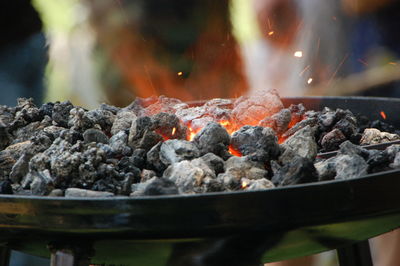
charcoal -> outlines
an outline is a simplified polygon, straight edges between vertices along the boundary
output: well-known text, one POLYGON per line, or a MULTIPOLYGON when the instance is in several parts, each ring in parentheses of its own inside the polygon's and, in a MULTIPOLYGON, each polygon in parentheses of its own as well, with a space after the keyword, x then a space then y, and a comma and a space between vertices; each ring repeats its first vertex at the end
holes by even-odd
POLYGON ((305 183, 314 182, 318 181, 318 174, 315 168, 313 163, 310 159, 299 156, 297 156, 288 164, 282 166, 279 170, 275 172, 271 180, 275 186, 283 186, 299 184, 305 183))
POLYGON ((20 98, 16 101, 18 102, 17 110, 18 110, 15 115, 15 119, 18 120, 21 118, 28 123, 30 123, 42 120, 43 118, 42 114, 40 112, 39 108, 37 108, 33 102, 32 98, 27 99, 25 98, 20 98))
POLYGON ((200 156, 200 152, 196 145, 191 142, 184 140, 178 140, 174 139, 172 140, 168 140, 163 143, 160 148, 160 158, 162 162, 166 165, 170 165, 184 160, 190 160, 196 158, 200 156))
POLYGON ((47 170, 32 173, 32 182, 30 185, 31 190, 33 195, 37 195, 42 196, 47 195, 54 189, 53 180, 48 169, 45 169, 47 170))
POLYGON ((141 117, 136 120, 132 121, 132 123, 129 134, 128 140, 128 144, 131 148, 135 149, 139 148, 142 149, 149 150, 155 145, 159 142, 162 141, 162 137, 158 134, 150 130, 153 128, 153 120, 149 117, 141 117))
POLYGON ((70 110, 70 113, 68 122, 68 126, 72 129, 77 131, 82 132, 88 129, 90 129, 95 125, 93 121, 88 117, 87 112, 87 111, 80 107, 75 107, 70 110))
POLYGON ((273 188, 275 187, 273 183, 269 180, 265 178, 257 179, 258 180, 253 180, 245 178, 242 178, 241 181, 241 185, 243 190, 248 191, 257 190, 261 190, 273 188))
POLYGON ((212 107, 210 108, 216 107, 218 108, 227 110, 232 108, 233 103, 234 102, 230 99, 215 98, 208 101, 203 105, 206 107, 212 107))
POLYGON ((14 135, 13 140, 10 144, 14 144, 22 142, 29 140, 32 136, 36 134, 40 131, 42 130, 40 123, 41 122, 34 122, 22 127, 21 127, 14 131, 13 134, 14 135))
POLYGON ((361 145, 365 145, 378 144, 393 141, 400 140, 400 136, 396 134, 392 134, 387 132, 382 132, 375 128, 368 128, 364 130, 360 143, 361 145))
POLYGON ((154 177, 156 177, 156 172, 152 171, 153 170, 143 169, 141 173, 141 177, 140 182, 146 182, 154 177))
POLYGON ((337 150, 342 143, 347 140, 345 135, 342 132, 342 131, 336 128, 329 132, 324 135, 321 140, 321 146, 325 152, 337 150))
POLYGON ((136 115, 131 111, 125 110, 120 110, 122 111, 118 112, 115 119, 111 129, 111 134, 114 135, 120 132, 121 131, 125 131, 129 130, 133 121, 137 119, 136 115))
POLYGON ((369 151, 365 149, 360 146, 354 144, 349 141, 346 141, 341 144, 340 145, 339 154, 348 155, 358 155, 366 159, 369 157, 370 153, 369 151))
POLYGON ((86 113, 87 118, 96 126, 97 125, 99 126, 101 130, 109 134, 111 131, 112 126, 115 120, 116 115, 112 112, 101 108, 96 108, 98 109, 91 110, 86 113))
POLYGON ((284 107, 276 91, 272 90, 267 91, 265 90, 257 90, 255 94, 247 97, 241 97, 236 100, 232 112, 232 116, 238 127, 241 127, 245 125, 257 125, 263 118, 269 117, 283 109, 284 107))
POLYGON ((230 137, 228 133, 224 127, 217 123, 211 122, 205 127, 194 137, 193 141, 200 151, 200 154, 203 155, 210 152, 215 154, 223 158, 226 158, 228 149, 228 146, 230 142, 230 137))
POLYGON ((57 124, 54 124, 58 126, 67 128, 68 126, 68 124, 70 112, 72 110, 73 106, 70 101, 66 101, 61 103, 60 102, 56 102, 53 107, 52 118, 52 120, 57 124))
POLYGON ((0 124, 4 126, 5 127, 9 127, 12 123, 14 120, 15 116, 15 112, 16 112, 15 108, 8 107, 4 105, 0 105, 0 124))
POLYGON ((399 135, 400 133, 398 129, 396 130, 397 129, 393 126, 383 121, 379 120, 374 120, 376 121, 372 121, 369 126, 371 128, 375 128, 383 132, 395 133, 395 134, 399 135))
POLYGON ((335 179, 347 179, 359 177, 367 174, 368 165, 364 159, 361 156, 357 155, 341 155, 336 158, 336 171, 337 175, 336 175, 335 179))
POLYGON ((64 191, 60 189, 54 189, 47 195, 50 197, 63 197, 64 195, 64 191))
POLYGON ((99 109, 102 110, 109 112, 115 115, 117 115, 121 110, 121 108, 119 107, 114 106, 106 104, 107 103, 102 103, 101 105, 100 103, 99 109))
POLYGON ((332 110, 328 108, 324 108, 321 113, 318 117, 318 122, 319 124, 324 130, 328 130, 332 128, 335 124, 337 120, 336 114, 337 113, 332 110))
POLYGON ((131 156, 131 160, 132 164, 140 169, 141 169, 145 168, 146 164, 146 151, 143 149, 137 149, 135 150, 134 150, 131 156))
POLYGON ((289 125, 291 121, 291 111, 288 109, 282 109, 277 113, 271 116, 272 117, 267 117, 260 121, 258 125, 262 127, 269 127, 273 129, 278 135, 282 134, 287 130, 289 125))
POLYGON ((298 104, 291 104, 288 109, 290 110, 291 114, 291 118, 290 125, 294 125, 301 121, 302 120, 304 115, 305 115, 306 110, 302 103, 298 104))
POLYGON ((400 152, 400 144, 395 144, 391 145, 385 149, 386 152, 390 157, 392 161, 396 155, 400 152))
POLYGON ((168 167, 161 161, 160 156, 160 150, 162 143, 160 142, 152 148, 151 148, 149 152, 147 152, 146 157, 147 164, 147 168, 155 171, 158 175, 162 175, 163 171, 168 167))
POLYGON ((146 196, 159 195, 168 195, 179 194, 179 192, 178 188, 173 181, 170 180, 165 178, 156 178, 155 180, 148 185, 145 189, 143 194, 146 196))
POLYGON ((76 141, 83 140, 83 135, 79 132, 72 129, 66 129, 62 131, 61 130, 60 137, 61 139, 65 140, 71 144, 74 144, 78 142, 76 141))
POLYGON ((298 131, 308 126, 311 127, 317 126, 318 120, 316 117, 308 117, 301 121, 296 124, 288 130, 282 135, 283 138, 287 138, 291 136, 297 132, 298 131))
POLYGON ((396 169, 400 168, 400 152, 396 154, 394 158, 392 163, 388 166, 390 166, 390 168, 396 169))
POLYGON ((114 194, 109 192, 97 191, 83 189, 75 188, 69 188, 65 190, 65 197, 109 197, 114 196, 114 194))
POLYGON ((33 155, 34 154, 32 154, 28 152, 24 152, 19 158, 13 166, 10 173, 10 179, 13 183, 17 183, 21 182, 22 178, 28 173, 29 169, 29 162, 33 155))
POLYGON ((151 184, 154 181, 160 178, 158 177, 154 176, 150 178, 139 183, 135 183, 131 185, 131 192, 130 196, 134 197, 139 196, 143 196, 147 186, 151 184))
MULTIPOLYGON (((179 110, 175 113, 178 118, 185 124, 191 124, 197 119, 201 119, 205 117, 206 117, 212 121, 214 121, 211 116, 208 116, 206 108, 204 106, 194 107, 181 109, 179 110)), ((192 124, 191 126, 193 130, 201 129, 196 127, 194 129, 192 124)))
POLYGON ((108 138, 101 130, 90 128, 91 129, 87 129, 83 134, 83 138, 85 143, 89 143, 91 142, 108 144, 109 143, 109 139, 108 138))
POLYGON ((186 139, 187 132, 187 128, 180 123, 179 119, 176 115, 172 114, 164 113, 158 113, 152 117, 153 123, 153 127, 155 131, 156 132, 162 136, 167 139, 186 139))
POLYGON ((315 163, 314 165, 317 171, 319 177, 319 181, 333 180, 335 178, 336 174, 336 159, 337 158, 333 157, 326 160, 315 163))
POLYGON ((224 163, 223 159, 219 157, 212 153, 208 153, 204 155, 201 158, 208 166, 210 169, 214 170, 215 174, 217 175, 223 172, 224 172, 224 163))
POLYGON ((47 116, 52 117, 53 110, 54 106, 54 103, 49 102, 44 104, 39 108, 39 111, 42 117, 47 116))
POLYGON ((1 180, 10 176, 9 175, 11 171, 13 166, 26 149, 30 147, 31 143, 30 141, 26 141, 26 142, 19 143, 8 146, 7 148, 1 151, 0 152, 0 180, 1 180))
POLYGON ((346 117, 340 120, 336 123, 334 127, 336 129, 338 129, 347 137, 345 138, 350 139, 353 135, 357 133, 357 124, 355 118, 351 116, 346 116, 346 117))
POLYGON ((172 181, 178 186, 183 193, 190 193, 197 192, 195 193, 207 192, 206 187, 202 186, 204 180, 208 178, 215 179, 215 174, 213 170, 208 167, 206 163, 199 158, 189 161, 183 161, 173 164, 167 168, 164 172, 163 177, 172 181))
POLYGON ((269 128, 264 128, 257 126, 244 126, 237 131, 232 135, 231 142, 231 147, 235 150, 239 151, 243 156, 249 155, 253 160, 260 161, 266 161, 277 158, 279 155, 281 150, 277 142, 277 138, 274 131, 269 128))
POLYGON ((48 126, 43 129, 44 134, 45 133, 53 139, 53 140, 61 136, 61 132, 66 129, 62 128, 64 127, 52 126, 48 126))
POLYGON ((132 190, 131 188, 133 183, 135 183, 139 182, 140 178, 140 170, 138 174, 139 176, 139 178, 135 177, 135 174, 131 173, 127 173, 125 176, 124 180, 122 180, 121 185, 121 189, 116 193, 119 195, 123 195, 128 196, 131 194, 132 190))
POLYGON ((13 191, 13 189, 11 185, 11 181, 7 179, 5 180, 0 181, 0 194, 14 194, 13 191))
POLYGON ((144 115, 149 116, 164 112, 164 113, 168 113, 172 114, 176 113, 179 105, 180 109, 183 103, 181 100, 173 98, 169 98, 165 96, 162 95, 158 97, 155 102, 145 108, 144 115))
POLYGON ((8 146, 9 146, 12 140, 12 136, 9 133, 7 128, 5 124, 0 121, 0 150, 2 150, 8 146))
POLYGON ((127 156, 131 154, 132 153, 132 149, 128 146, 127 145, 128 137, 127 133, 124 132, 126 131, 119 131, 119 132, 112 136, 109 141, 109 144, 111 148, 113 153, 119 155, 127 156))
POLYGON ((282 151, 280 156, 278 158, 278 162, 282 164, 283 165, 289 163, 294 157, 298 156, 297 151, 296 151, 290 147, 286 145, 281 145, 281 147, 282 151))
POLYGON ((385 151, 373 150, 371 150, 368 158, 366 161, 368 165, 368 173, 374 173, 383 171, 391 169, 389 165, 392 163, 393 158, 385 151))
POLYGON ((132 182, 139 182, 141 178, 141 173, 140 169, 135 166, 132 161, 132 158, 130 157, 125 157, 119 161, 118 166, 119 171, 123 173, 127 173, 132 174, 132 182))
POLYGON ((282 144, 283 147, 287 146, 291 148, 298 155, 304 158, 306 158, 310 160, 314 160, 317 154, 317 150, 318 148, 314 138, 315 129, 307 125, 307 126, 303 128, 298 131, 293 135, 284 141, 283 146, 282 144))

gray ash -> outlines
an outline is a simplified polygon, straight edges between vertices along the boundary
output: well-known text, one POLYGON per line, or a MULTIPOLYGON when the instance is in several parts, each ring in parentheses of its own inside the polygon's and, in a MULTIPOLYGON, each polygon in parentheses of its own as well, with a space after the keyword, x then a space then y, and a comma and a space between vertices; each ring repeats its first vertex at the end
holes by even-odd
POLYGON ((368 144, 399 139, 396 129, 382 122, 371 122, 346 110, 325 108, 321 111, 306 110, 301 104, 284 107, 275 91, 264 91, 254 95, 233 100, 225 99, 213 99, 201 105, 190 106, 178 100, 162 96, 136 100, 124 109, 104 104, 93 110, 88 110, 72 105, 69 101, 43 104, 40 108, 34 105, 32 99, 19 99, 16 107, 0 106, 0 194, 81 197, 137 196, 204 193, 208 192, 269 189, 275 186, 282 186, 334 179, 355 178, 371 173, 400 168, 400 146, 392 146, 383 151, 372 151, 361 148, 358 144, 368 144), (337 156, 323 160, 316 158, 318 152, 338 150, 337 156), (371 129, 372 124, 379 129, 371 129))

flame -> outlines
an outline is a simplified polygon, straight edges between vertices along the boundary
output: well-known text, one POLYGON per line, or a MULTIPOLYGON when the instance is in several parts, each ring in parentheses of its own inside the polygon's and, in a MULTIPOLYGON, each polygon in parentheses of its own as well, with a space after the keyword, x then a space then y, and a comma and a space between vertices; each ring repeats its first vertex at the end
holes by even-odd
POLYGON ((386 120, 387 117, 384 111, 381 111, 380 114, 382 118, 386 120))
POLYGON ((299 58, 303 57, 303 52, 299 50, 300 51, 295 51, 294 56, 299 58))
POLYGON ((174 136, 176 132, 176 128, 174 127, 172 130, 171 135, 174 136))
POLYGON ((242 155, 239 151, 235 149, 230 145, 229 144, 229 148, 228 151, 231 155, 239 157, 243 156, 242 155))
POLYGON ((190 126, 188 126, 189 134, 187 138, 189 141, 192 141, 197 133, 198 131, 193 130, 190 126))

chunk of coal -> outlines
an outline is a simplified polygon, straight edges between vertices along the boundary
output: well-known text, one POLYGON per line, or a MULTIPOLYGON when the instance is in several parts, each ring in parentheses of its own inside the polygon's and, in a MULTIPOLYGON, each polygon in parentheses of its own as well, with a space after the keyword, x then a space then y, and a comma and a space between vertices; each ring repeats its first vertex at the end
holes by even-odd
POLYGON ((289 107, 289 109, 291 113, 291 118, 290 125, 292 126, 296 124, 302 120, 304 115, 306 111, 305 107, 301 103, 299 104, 291 104, 289 107))
POLYGON ((136 149, 142 149, 149 150, 155 145, 159 142, 163 140, 161 136, 151 130, 153 127, 153 120, 149 117, 141 117, 136 120, 132 121, 132 123, 129 134, 128 140, 128 144, 131 148, 136 149))
POLYGON ((315 132, 315 128, 313 128, 308 125, 303 128, 299 130, 293 135, 284 141, 283 146, 287 146, 291 148, 298 155, 304 158, 306 158, 310 160, 314 160, 317 154, 318 147, 314 137, 315 132))
POLYGON ((210 152, 215 154, 223 158, 226 158, 228 149, 228 146, 230 142, 230 137, 228 133, 224 127, 217 123, 211 122, 198 133, 194 136, 193 142, 196 144, 200 151, 200 154, 203 155, 210 152))
POLYGON ((145 196, 158 195, 170 195, 179 194, 179 192, 178 188, 173 181, 170 180, 165 178, 157 178, 147 186, 143 193, 145 196))
POLYGON ((273 188, 275 187, 273 183, 269 180, 265 178, 257 179, 258 180, 253 180, 245 178, 242 178, 241 181, 241 185, 243 189, 243 190, 248 191, 257 190, 261 190, 273 188))
POLYGON ((341 155, 336 158, 336 171, 337 175, 336 175, 335 179, 347 179, 359 177, 367 174, 368 166, 366 162, 361 156, 357 155, 351 155, 353 156, 345 155, 341 155))
POLYGON ((114 135, 120 132, 121 131, 126 131, 130 129, 133 121, 137 119, 136 114, 135 116, 134 112, 126 110, 125 111, 124 109, 117 113, 117 114, 111 129, 111 134, 114 135))
POLYGON ((74 107, 69 101, 67 101, 60 103, 61 102, 56 102, 53 107, 52 114, 52 119, 56 124, 56 125, 67 128, 68 126, 69 117, 71 109, 74 107))
POLYGON ((298 131, 308 126, 311 127, 313 127, 317 125, 318 123, 318 119, 315 117, 309 117, 302 120, 296 124, 288 130, 282 135, 283 138, 287 138, 293 135, 294 134, 298 131))
POLYGON ((190 160, 196 158, 200 156, 200 152, 194 143, 184 140, 178 140, 174 139, 172 140, 168 140, 163 143, 160 148, 160 158, 162 162, 166 165, 168 165, 185 160, 190 160))
POLYGON ((315 163, 314 165, 318 173, 319 179, 319 181, 333 180, 335 178, 336 174, 336 157, 333 157, 326 160, 315 163))
POLYGON ((147 164, 146 168, 153 170, 159 175, 162 175, 163 171, 167 168, 167 165, 166 165, 161 161, 160 156, 160 149, 162 144, 160 141, 159 143, 151 148, 149 152, 147 152, 146 156, 146 160, 147 164))
POLYGON ((332 151, 337 150, 342 143, 347 140, 346 136, 342 133, 342 131, 336 128, 331 131, 327 133, 322 137, 321 142, 321 147, 322 147, 324 151, 332 151))
POLYGON ((369 128, 365 129, 362 135, 360 142, 361 145, 365 145, 378 144, 393 141, 400 140, 400 136, 396 134, 391 134, 387 132, 382 132, 377 129, 373 128, 369 128))
POLYGON ((154 177, 156 177, 156 172, 152 171, 153 170, 143 169, 141 173, 141 177, 140 182, 146 182, 154 177))
POLYGON ((210 167, 210 169, 214 170, 215 174, 217 175, 223 172, 224 172, 224 165, 225 163, 223 159, 212 153, 208 153, 204 155, 200 158, 210 167))
POLYGON ((339 154, 348 155, 358 155, 366 159, 369 157, 370 153, 369 151, 359 146, 354 144, 349 141, 346 141, 341 144, 340 144, 339 154))
POLYGON ((277 158, 281 151, 279 146, 277 142, 277 138, 274 131, 270 128, 264 128, 257 126, 244 126, 237 131, 232 135, 231 142, 231 147, 235 150, 239 151, 243 156, 251 155, 251 158, 257 161, 266 161, 277 158))
POLYGON ((114 194, 109 192, 99 191, 88 190, 84 189, 74 188, 67 188, 65 192, 65 197, 110 197, 114 196, 114 194))
POLYGON ((181 100, 173 98, 170 98, 162 95, 155 99, 157 101, 153 101, 153 103, 149 105, 145 108, 144 113, 143 115, 150 116, 160 113, 164 112, 165 113, 169 113, 173 114, 180 108, 182 104, 184 104, 181 100))
POLYGON ((64 191, 60 189, 54 189, 47 195, 50 197, 63 197, 64 195, 64 191))
POLYGON ((172 181, 176 184, 183 193, 196 193, 207 192, 203 186, 203 181, 207 178, 215 179, 216 178, 213 170, 209 168, 207 164, 198 158, 191 161, 183 161, 173 164, 167 168, 164 172, 163 177, 172 181))
POLYGON ((275 90, 257 90, 254 95, 246 97, 241 97, 236 100, 232 112, 232 116, 238 127, 246 125, 258 125, 259 121, 260 121, 266 117, 269 117, 283 109, 284 107, 280 99, 280 98, 275 90))
POLYGON ((335 125, 334 127, 335 129, 339 129, 346 137, 348 139, 350 139, 353 135, 357 133, 358 129, 357 127, 357 123, 356 119, 352 116, 349 115, 344 118, 340 119, 335 125))
POLYGON ((10 180, 14 183, 19 183, 26 174, 28 173, 29 169, 29 162, 33 155, 34 154, 32 154, 28 152, 24 152, 19 158, 13 166, 12 169, 10 173, 10 180))
POLYGON ((101 130, 90 128, 91 129, 87 129, 83 134, 83 138, 86 143, 90 143, 91 142, 108 144, 109 143, 109 139, 108 138, 101 130))
POLYGON ((128 136, 126 132, 124 131, 118 131, 118 133, 117 133, 110 138, 109 143, 110 146, 114 154, 117 154, 125 156, 129 155, 132 153, 132 149, 128 146, 127 147, 128 136))
POLYGON ((8 146, 11 142, 12 138, 8 131, 8 130, 5 124, 0 121, 0 150, 2 150, 8 146))
POLYGON ((115 120, 116 115, 113 112, 103 109, 101 107, 96 109, 88 111, 86 114, 87 118, 92 121, 92 123, 100 129, 108 134, 110 133, 113 124, 115 120))
POLYGON ((145 168, 146 164, 146 151, 143 149, 138 149, 134 150, 131 156, 131 160, 133 165, 134 165, 140 169, 141 169, 145 168))
POLYGON ((52 178, 48 169, 45 169, 47 170, 32 173, 32 182, 30 186, 33 195, 38 195, 42 196, 47 195, 54 189, 53 178, 52 178))
POLYGON ((87 112, 87 111, 80 107, 75 107, 70 110, 70 113, 68 122, 68 126, 72 129, 77 131, 82 132, 93 127, 94 126, 94 122, 88 117, 87 112))
POLYGON ((10 180, 7 179, 5 180, 0 181, 0 194, 13 194, 13 191, 10 180))
POLYGON ((389 170, 391 166, 389 166, 392 162, 393 157, 392 159, 391 157, 386 151, 372 150, 371 150, 368 158, 366 161, 368 165, 368 173, 374 173, 389 170))
POLYGON ((21 155, 22 155, 24 151, 28 149, 31 145, 31 141, 27 141, 25 142, 19 143, 8 146, 7 148, 1 151, 0 152, 0 180, 5 179, 3 178, 8 178, 13 166, 21 155))
POLYGON ((400 152, 396 154, 393 160, 393 161, 389 166, 394 169, 396 169, 400 168, 400 152))
POLYGON ((60 135, 60 138, 65 140, 69 142, 70 144, 74 144, 79 140, 83 140, 83 135, 79 132, 72 129, 66 129, 62 131, 60 135))
POLYGON ((282 134, 287 130, 289 125, 291 121, 291 111, 288 109, 282 109, 277 113, 269 117, 267 117, 260 121, 258 125, 262 127, 269 127, 273 129, 277 134, 282 134))
POLYGON ((132 182, 136 183, 140 181, 141 177, 141 173, 140 169, 136 167, 133 163, 133 161, 132 157, 123 157, 118 163, 118 168, 119 172, 125 173, 127 174, 128 173, 132 174, 132 182))
POLYGON ((187 132, 187 128, 180 123, 179 119, 176 115, 172 114, 164 113, 158 113, 152 117, 153 123, 153 127, 155 131, 156 132, 162 136, 167 139, 186 139, 187 132))
POLYGON ((300 156, 296 156, 289 164, 284 165, 276 172, 274 174, 271 180, 276 186, 283 186, 299 184, 305 183, 314 182, 318 181, 318 175, 317 171, 314 166, 312 160, 300 156))

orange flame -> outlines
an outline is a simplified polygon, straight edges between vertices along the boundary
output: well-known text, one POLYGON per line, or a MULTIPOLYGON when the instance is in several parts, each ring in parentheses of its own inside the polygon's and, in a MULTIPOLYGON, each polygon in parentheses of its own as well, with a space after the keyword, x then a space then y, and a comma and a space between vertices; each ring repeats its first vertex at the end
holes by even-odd
POLYGON ((386 120, 387 116, 386 116, 385 112, 381 111, 380 114, 382 117, 382 118, 386 120))

